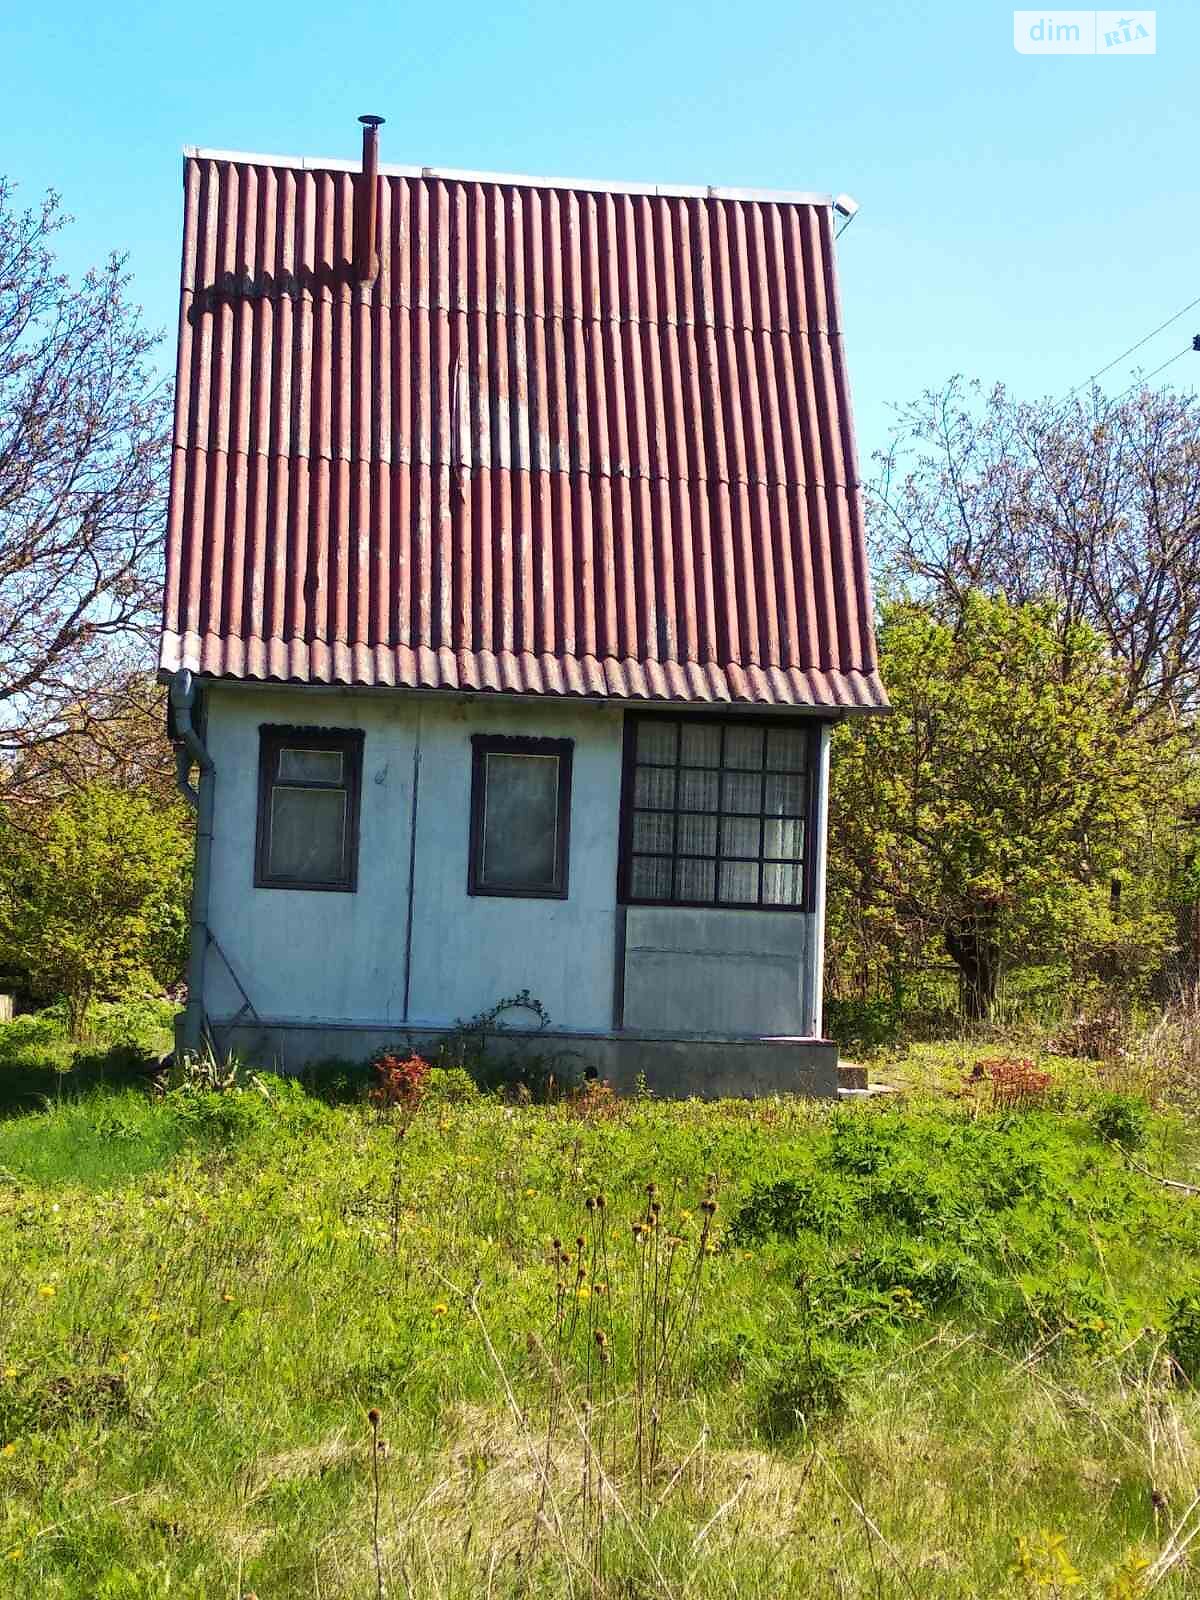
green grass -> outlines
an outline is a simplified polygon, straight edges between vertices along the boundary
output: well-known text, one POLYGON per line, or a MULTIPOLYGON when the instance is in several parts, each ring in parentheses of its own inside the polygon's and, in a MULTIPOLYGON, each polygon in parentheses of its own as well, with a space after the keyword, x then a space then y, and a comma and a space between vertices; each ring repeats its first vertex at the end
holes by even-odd
MULTIPOLYGON (((802 1102, 507 1104, 497 1098, 431 1102, 399 1121, 264 1077, 229 1095, 57 1083, 33 1112, 24 1086, 0 1132, 0 1595, 50 1597, 346 1597, 388 1595, 707 1600, 711 1597, 1135 1595, 1134 1561, 1168 1556, 1200 1483, 1200 1403, 1171 1353, 1200 1355, 1174 1303, 1197 1276, 1200 1202, 1143 1178, 1096 1127, 1139 1129, 1136 1118, 1100 1120, 1094 1068, 1062 1062, 1048 1106, 1007 1115, 939 1092, 962 1082, 944 1051, 901 1061, 911 1093, 900 1103, 843 1110, 802 1102), (380 1410, 378 1453, 367 1413, 380 1410)), ((1196 1145, 1190 1125, 1155 1113, 1137 1160, 1178 1176, 1196 1145)), ((47 1025, 44 1050, 0 1040, 0 1072, 55 1079, 62 1053, 47 1025)), ((1159 1571, 1153 1593, 1175 1599, 1196 1592, 1186 1561, 1159 1571)))

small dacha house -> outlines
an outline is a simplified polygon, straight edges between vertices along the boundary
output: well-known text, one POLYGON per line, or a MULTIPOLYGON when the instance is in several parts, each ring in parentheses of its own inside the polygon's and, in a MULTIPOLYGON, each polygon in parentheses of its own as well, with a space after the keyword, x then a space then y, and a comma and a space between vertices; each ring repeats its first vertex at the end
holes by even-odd
POLYGON ((640 1077, 662 1093, 836 1092, 836 1048, 822 1037, 822 946, 830 725, 882 708, 835 278, 832 201, 825 195, 610 184, 378 165, 376 118, 365 119, 363 163, 187 150, 175 433, 161 658, 182 785, 199 809, 188 1003, 181 1038, 291 1068, 322 1057, 362 1059, 384 1043, 430 1048, 458 1022, 528 990, 553 1019, 538 1042, 624 1088, 640 1077))

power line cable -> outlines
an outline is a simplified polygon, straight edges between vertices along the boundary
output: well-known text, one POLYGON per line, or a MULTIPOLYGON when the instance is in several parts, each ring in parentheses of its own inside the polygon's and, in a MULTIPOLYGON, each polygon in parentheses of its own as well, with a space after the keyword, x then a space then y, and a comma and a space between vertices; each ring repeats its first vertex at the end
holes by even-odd
POLYGON ((1113 404, 1117 403, 1134 389, 1148 384, 1151 379, 1171 365, 1183 355, 1200 349, 1200 335, 1193 342, 1178 351, 1150 373, 1139 378, 1117 397, 1113 404))
POLYGON ((1070 391, 1065 398, 1069 399, 1080 391, 1093 383, 1100 377, 1140 348, 1151 339, 1175 322, 1200 303, 1200 296, 1174 314, 1130 347, 1070 391))

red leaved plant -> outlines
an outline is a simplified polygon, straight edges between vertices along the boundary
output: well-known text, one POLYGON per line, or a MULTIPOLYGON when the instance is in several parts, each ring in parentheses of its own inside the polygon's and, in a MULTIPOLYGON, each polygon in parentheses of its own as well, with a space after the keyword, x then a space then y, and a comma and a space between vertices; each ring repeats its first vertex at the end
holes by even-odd
POLYGON ((997 1058, 978 1061, 967 1076, 967 1084, 991 1083, 993 1105, 1010 1106, 1043 1100, 1052 1082, 1051 1074, 1036 1067, 1033 1061, 1027 1058, 997 1058))
POLYGON ((377 1079, 369 1092, 371 1101, 382 1108, 401 1107, 414 1108, 423 1096, 431 1066, 429 1062, 415 1053, 403 1058, 397 1053, 385 1050, 376 1054, 371 1064, 377 1079))

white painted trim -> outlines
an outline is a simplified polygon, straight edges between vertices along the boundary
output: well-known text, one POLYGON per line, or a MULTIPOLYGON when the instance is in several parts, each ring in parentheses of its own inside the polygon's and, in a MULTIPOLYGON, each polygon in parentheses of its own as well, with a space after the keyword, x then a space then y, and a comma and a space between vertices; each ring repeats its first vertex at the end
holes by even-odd
POLYGON ((814 900, 811 930, 812 936, 808 951, 804 1016, 808 1036, 823 1037, 823 1003, 824 957, 830 763, 832 728, 827 722, 820 729, 817 781, 814 875, 814 900))
MULTIPOLYGON (((455 182, 609 194, 710 199, 831 207, 834 199, 830 193, 795 190, 729 186, 675 185, 479 171, 415 165, 380 164, 379 175, 413 178, 432 178, 455 182)), ((246 165, 271 166, 311 172, 359 172, 361 164, 358 160, 234 151, 185 145, 182 152, 184 159, 202 159, 246 165)))

